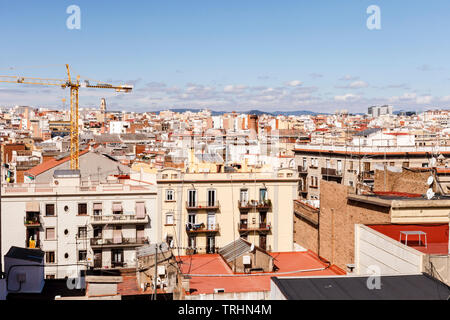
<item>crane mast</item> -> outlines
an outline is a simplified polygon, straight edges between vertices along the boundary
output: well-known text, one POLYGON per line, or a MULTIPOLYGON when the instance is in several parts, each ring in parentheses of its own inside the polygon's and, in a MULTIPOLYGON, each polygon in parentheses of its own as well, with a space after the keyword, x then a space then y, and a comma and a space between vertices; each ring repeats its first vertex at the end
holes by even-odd
POLYGON ((73 170, 79 170, 79 91, 80 87, 99 89, 114 89, 118 92, 128 92, 132 91, 133 87, 128 85, 113 86, 113 85, 102 83, 98 83, 92 86, 86 79, 83 85, 78 75, 73 83, 69 67, 66 63, 67 79, 50 79, 13 76, 0 76, 0 82, 9 83, 39 85, 50 86, 59 86, 64 89, 70 87, 70 168, 73 170))

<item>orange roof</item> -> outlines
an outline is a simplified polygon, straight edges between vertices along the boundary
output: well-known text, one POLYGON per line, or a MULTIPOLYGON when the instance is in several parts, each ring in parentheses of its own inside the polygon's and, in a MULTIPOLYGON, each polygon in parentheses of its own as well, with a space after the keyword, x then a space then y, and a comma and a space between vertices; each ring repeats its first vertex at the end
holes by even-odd
MULTIPOLYGON (((48 161, 42 163, 25 172, 24 174, 26 175, 35 177, 53 168, 70 160, 70 156, 64 158, 59 160, 56 159, 52 159, 48 161)), ((80 156, 85 154, 89 152, 89 149, 85 149, 79 153, 80 156)))
POLYGON ((274 258, 274 264, 279 268, 277 272, 261 273, 254 273, 250 275, 238 274, 233 274, 231 270, 219 254, 184 256, 180 257, 182 262, 181 269, 183 273, 191 275, 190 283, 191 295, 214 293, 214 288, 223 288, 227 292, 239 292, 270 291, 270 277, 297 276, 339 275, 345 274, 345 272, 335 266, 327 268, 327 264, 323 262, 311 251, 306 252, 292 252, 270 253, 274 258))

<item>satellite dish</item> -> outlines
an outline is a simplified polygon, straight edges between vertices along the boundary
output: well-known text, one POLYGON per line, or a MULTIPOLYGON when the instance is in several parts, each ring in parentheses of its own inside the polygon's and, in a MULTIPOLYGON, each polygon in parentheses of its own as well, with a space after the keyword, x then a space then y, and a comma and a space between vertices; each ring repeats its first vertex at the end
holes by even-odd
POLYGON ((434 180, 433 176, 429 176, 427 182, 428 185, 431 186, 433 184, 434 180))
POLYGON ((431 200, 434 196, 435 194, 431 188, 427 190, 426 195, 428 200, 431 200))
POLYGON ((251 252, 254 251, 255 246, 252 242, 250 250, 251 252))

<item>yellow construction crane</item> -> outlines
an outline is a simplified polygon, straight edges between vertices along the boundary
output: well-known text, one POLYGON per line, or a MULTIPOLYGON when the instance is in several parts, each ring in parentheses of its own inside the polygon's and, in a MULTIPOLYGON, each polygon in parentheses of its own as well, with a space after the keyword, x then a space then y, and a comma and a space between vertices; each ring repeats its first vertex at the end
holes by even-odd
POLYGON ((71 140, 70 147, 70 152, 71 156, 70 161, 70 168, 78 170, 79 168, 79 129, 78 125, 79 117, 79 88, 83 87, 99 89, 114 89, 118 92, 130 92, 134 87, 127 85, 115 86, 110 84, 104 83, 90 84, 88 80, 81 81, 79 76, 77 76, 76 81, 72 81, 69 65, 66 63, 67 79, 50 79, 26 77, 14 76, 0 76, 0 82, 37 85, 54 86, 59 86, 64 89, 66 88, 70 88, 70 119, 71 127, 70 136, 71 140))

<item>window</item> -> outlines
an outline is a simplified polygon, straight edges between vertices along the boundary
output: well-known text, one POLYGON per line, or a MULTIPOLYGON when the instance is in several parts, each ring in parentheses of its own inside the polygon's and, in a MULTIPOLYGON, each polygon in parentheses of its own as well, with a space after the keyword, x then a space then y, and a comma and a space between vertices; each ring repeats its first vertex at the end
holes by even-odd
POLYGON ((46 240, 55 240, 55 228, 46 228, 46 240))
POLYGON ((174 198, 174 190, 168 189, 170 190, 166 190, 166 201, 172 201, 176 200, 174 198))
POLYGON ((408 168, 409 166, 409 162, 403 162, 402 165, 402 167, 404 167, 408 168))
POLYGON ((240 192, 240 201, 244 203, 248 202, 248 189, 241 189, 240 192))
POLYGON ((49 251, 45 253, 46 259, 46 263, 55 263, 55 252, 53 251, 49 251))
POLYGON ((113 202, 112 207, 113 214, 119 215, 123 213, 123 211, 122 204, 120 203, 114 203, 113 202))
POLYGON ((45 209, 46 207, 46 216, 55 216, 55 205, 53 204, 46 204, 45 209))
POLYGON ((87 261, 87 251, 85 250, 79 250, 78 253, 78 261, 87 261))
POLYGON ((102 215, 102 203, 94 203, 93 206, 93 214, 94 216, 98 216, 102 215))
POLYGON ((78 215, 87 215, 87 204, 85 203, 78 203, 78 215))
POLYGON ((56 278, 55 275, 56 274, 47 274, 46 277, 47 280, 54 280, 56 278))
POLYGON ((173 246, 172 240, 173 242, 173 236, 167 236, 166 239, 166 241, 169 246, 173 246))
POLYGON ((83 239, 87 238, 87 227, 79 227, 78 230, 78 238, 82 238, 83 239))
POLYGON ((189 214, 188 217, 188 222, 191 224, 196 224, 196 214, 189 214))
POLYGON ((265 188, 261 188, 259 193, 260 197, 259 198, 260 202, 263 202, 267 200, 267 189, 265 188))
POLYGON ((196 236, 189 236, 188 245, 189 248, 196 248, 196 236))
POLYGON ((102 235, 103 227, 99 226, 94 226, 93 229, 93 234, 94 238, 102 238, 102 235))
POLYGON ((197 195, 197 191, 195 190, 189 190, 188 193, 188 205, 191 207, 195 207, 196 205, 197 195))
POLYGON ((216 202, 216 190, 212 189, 211 189, 209 190, 208 191, 208 206, 213 207, 211 206, 215 206, 216 202))
POLYGON ((168 212, 170 213, 166 213, 166 225, 173 225, 174 223, 174 217, 172 212, 168 212))

